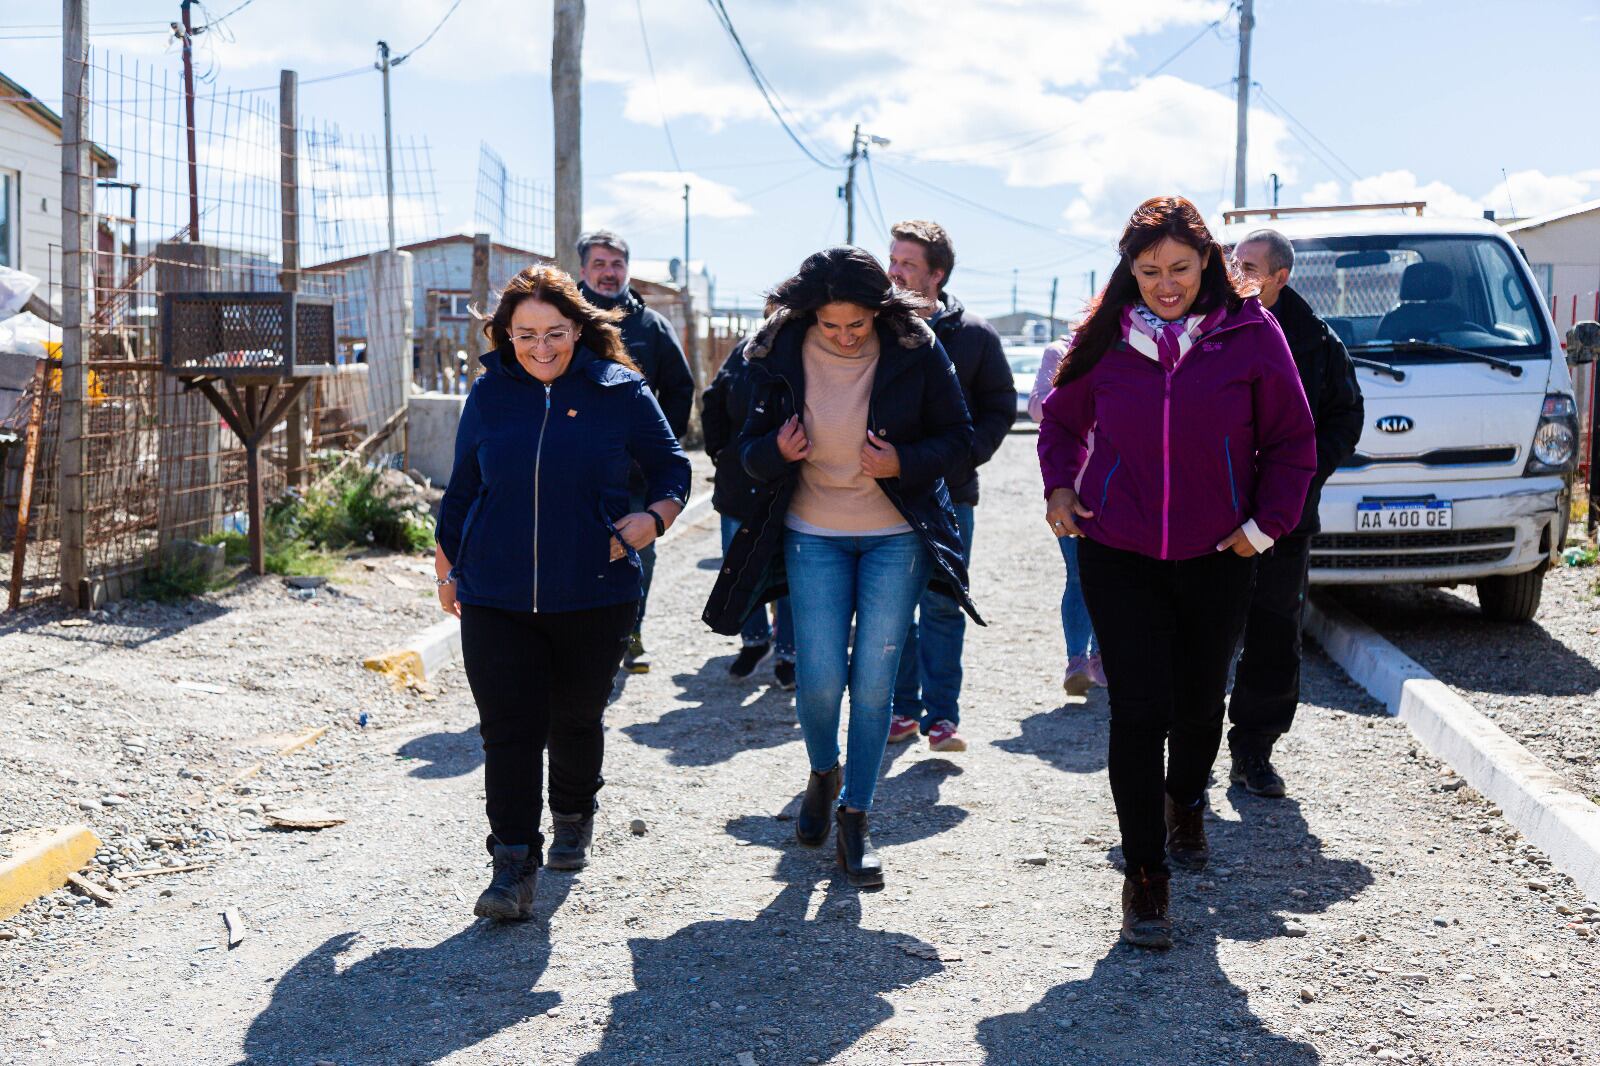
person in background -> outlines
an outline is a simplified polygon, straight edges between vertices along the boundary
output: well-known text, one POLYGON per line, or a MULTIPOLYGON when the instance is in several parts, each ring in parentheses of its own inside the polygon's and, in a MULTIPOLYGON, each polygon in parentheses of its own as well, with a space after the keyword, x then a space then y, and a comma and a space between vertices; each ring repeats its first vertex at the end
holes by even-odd
MULTIPOLYGON (((646 305, 641 295, 629 286, 629 246, 619 235, 607 230, 594 230, 581 235, 577 247, 580 262, 581 292, 585 300, 597 308, 622 312, 619 326, 626 351, 655 394, 675 437, 681 439, 687 431, 695 392, 692 373, 675 330, 664 316, 646 305)), ((653 543, 640 553, 643 566, 643 583, 636 622, 622 664, 628 673, 647 673, 651 666, 641 636, 656 559, 653 543)), ((635 511, 644 505, 645 481, 637 470, 630 481, 635 511)))
MULTIPOLYGON (((1097 640, 1084 598, 1078 558, 1077 537, 1056 535, 1066 570, 1060 608, 1067 658, 1062 685, 1067 695, 1085 696, 1091 686, 1104 687, 1106 683, 1097 640)), ((1052 387, 1070 345, 1069 337, 1061 337, 1046 347, 1029 398, 1029 415, 1036 424, 1042 422, 1044 401, 1052 387)))
POLYGON ((689 492, 690 466, 653 395, 629 359, 611 314, 586 303, 570 277, 552 266, 524 269, 509 282, 484 330, 494 349, 481 358, 485 371, 467 396, 458 428, 452 475, 440 505, 435 566, 441 608, 459 619, 463 665, 480 717, 493 878, 474 906, 478 916, 516 921, 530 916, 542 861, 558 870, 585 866, 602 777, 604 711, 641 598, 641 554, 678 516, 689 492), (554 840, 546 859, 540 827, 546 750, 554 840), (649 507, 629 506, 629 479, 635 465, 644 476, 649 507))
MULTIPOLYGON (((702 397, 702 423, 706 453, 715 465, 713 505, 721 517, 722 549, 725 555, 739 527, 755 517, 755 505, 761 494, 761 486, 744 470, 735 441, 748 416, 751 390, 750 368, 743 355, 750 341, 747 336, 734 347, 702 397)), ((773 605, 773 620, 769 621, 765 605, 757 605, 741 627, 742 649, 727 669, 731 677, 748 678, 769 654, 776 656, 773 671, 778 688, 786 691, 795 689, 795 658, 792 614, 788 596, 779 597, 773 605)))
POLYGON ((794 828, 802 846, 821 846, 836 822, 838 860, 852 886, 882 886, 882 862, 872 846, 868 820, 887 743, 892 693, 905 632, 922 591, 931 580, 973 612, 955 519, 942 476, 971 451, 971 426, 952 365, 919 313, 923 298, 895 289, 878 260, 860 248, 836 247, 812 255, 770 295, 777 308, 744 351, 753 383, 750 413, 739 437, 740 460, 761 490, 752 519, 736 531, 702 617, 715 631, 733 635, 756 606, 788 589, 795 626, 797 665, 796 707, 811 769, 794 828), (838 737, 843 698, 849 690, 848 763, 840 767, 838 737))
POLYGON ((1316 466, 1316 444, 1310 412, 1282 330, 1234 274, 1195 205, 1180 197, 1156 197, 1137 208, 1119 241, 1120 260, 1075 339, 1044 406, 1038 447, 1047 503, 1046 521, 1055 535, 1077 536, 1085 600, 1100 641, 1110 704, 1108 772, 1120 828, 1125 866, 1122 937, 1138 947, 1171 947, 1169 860, 1188 869, 1203 869, 1210 855, 1204 824, 1208 778, 1220 746, 1228 670, 1248 610, 1255 556, 1297 527, 1316 466))
MULTIPOLYGON (((948 232, 935 222, 909 219, 891 227, 888 272, 896 287, 922 296, 927 301, 922 312, 953 365, 973 424, 973 447, 943 474, 956 514, 964 564, 970 572, 979 489, 978 467, 989 461, 1003 442, 1017 415, 1015 382, 998 334, 984 319, 968 311, 946 288, 956 261, 948 232)), ((894 697, 889 743, 904 742, 921 733, 935 752, 963 752, 968 745, 959 732, 965 616, 956 601, 930 590, 923 593, 918 606, 919 621, 912 621, 903 646, 894 697)))
POLYGON ((1317 466, 1298 525, 1261 555, 1228 710, 1232 726, 1227 736, 1231 759, 1230 780, 1258 797, 1279 798, 1286 794, 1285 782, 1270 761, 1274 743, 1291 728, 1300 695, 1302 628, 1312 536, 1319 531, 1319 498, 1325 481, 1356 449, 1364 424, 1364 403, 1353 365, 1341 339, 1289 284, 1294 260, 1293 244, 1279 232, 1264 228, 1251 233, 1237 245, 1234 255, 1240 272, 1260 288, 1260 305, 1269 310, 1285 334, 1315 423, 1317 466))

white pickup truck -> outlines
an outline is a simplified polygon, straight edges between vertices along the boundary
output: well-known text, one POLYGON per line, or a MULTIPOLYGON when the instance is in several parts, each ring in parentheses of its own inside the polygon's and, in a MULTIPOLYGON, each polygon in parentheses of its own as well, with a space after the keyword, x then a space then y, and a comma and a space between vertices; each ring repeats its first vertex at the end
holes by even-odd
POLYGON ((1356 454, 1329 478, 1319 506, 1322 532, 1313 539, 1310 576, 1313 584, 1413 583, 1440 586, 1474 583, 1484 615, 1503 621, 1529 621, 1538 607, 1544 571, 1563 545, 1578 436, 1572 381, 1553 323, 1521 253, 1499 227, 1488 221, 1333 214, 1229 225, 1224 236, 1230 247, 1255 228, 1272 227, 1293 241, 1295 260, 1290 284, 1343 339, 1356 363, 1367 420, 1356 454))

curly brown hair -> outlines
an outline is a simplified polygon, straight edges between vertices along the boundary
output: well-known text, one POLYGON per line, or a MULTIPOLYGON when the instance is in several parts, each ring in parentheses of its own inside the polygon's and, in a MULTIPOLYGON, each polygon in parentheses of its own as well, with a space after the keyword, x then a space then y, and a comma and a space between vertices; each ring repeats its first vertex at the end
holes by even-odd
POLYGON ((535 299, 550 305, 578 326, 577 344, 588 348, 597 356, 639 373, 639 367, 630 359, 617 324, 626 316, 622 310, 602 310, 585 300, 577 285, 567 273, 552 265, 529 266, 511 278, 501 291, 499 302, 493 314, 484 321, 482 328, 485 336, 496 349, 510 346, 509 323, 516 309, 524 300, 535 299))

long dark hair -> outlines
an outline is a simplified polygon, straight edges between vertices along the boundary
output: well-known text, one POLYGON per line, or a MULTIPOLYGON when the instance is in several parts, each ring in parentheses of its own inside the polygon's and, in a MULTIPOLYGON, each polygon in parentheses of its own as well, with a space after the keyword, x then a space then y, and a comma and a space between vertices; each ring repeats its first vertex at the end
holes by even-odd
POLYGON ((921 295, 896 289, 882 265, 871 253, 857 247, 837 246, 813 254, 806 258, 794 275, 773 288, 767 295, 769 301, 790 312, 799 321, 809 325, 818 309, 832 302, 851 303, 876 312, 879 319, 897 335, 907 335, 915 329, 918 313, 928 305, 921 295))
POLYGON ((585 300, 573 279, 559 268, 547 264, 524 268, 505 285, 494 313, 482 325, 483 332, 493 346, 499 348, 510 347, 509 324, 516 307, 526 299, 535 299, 555 307, 562 315, 575 323, 578 329, 576 344, 587 347, 601 358, 615 362, 635 372, 640 370, 629 356, 617 325, 627 312, 619 310, 601 310, 585 300))
POLYGON ((1214 239, 1197 207, 1181 196, 1162 196, 1145 200, 1132 215, 1118 243, 1120 258, 1106 285, 1089 306, 1087 318, 1074 337, 1069 355, 1059 366, 1054 383, 1057 387, 1088 374, 1120 337, 1123 308, 1142 301, 1132 264, 1135 258, 1164 239, 1171 239, 1197 250, 1204 262, 1200 288, 1191 312, 1204 314, 1222 306, 1233 312, 1251 291, 1232 267, 1220 244, 1214 239))

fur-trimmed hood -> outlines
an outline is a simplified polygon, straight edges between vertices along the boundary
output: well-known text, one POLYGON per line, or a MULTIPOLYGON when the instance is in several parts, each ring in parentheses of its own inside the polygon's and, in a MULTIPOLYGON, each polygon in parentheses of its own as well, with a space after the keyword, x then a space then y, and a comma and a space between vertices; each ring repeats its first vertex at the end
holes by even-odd
MULTIPOLYGON (((787 308, 779 308, 752 333, 744 350, 744 357, 748 362, 762 359, 770 353, 779 335, 786 326, 798 320, 794 312, 787 308)), ((900 321, 887 320, 880 314, 875 325, 882 324, 904 349, 913 349, 930 345, 935 342, 934 332, 921 317, 911 317, 909 329, 900 321)))

